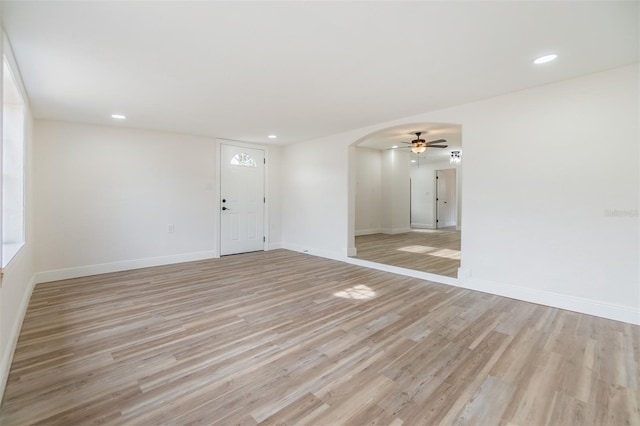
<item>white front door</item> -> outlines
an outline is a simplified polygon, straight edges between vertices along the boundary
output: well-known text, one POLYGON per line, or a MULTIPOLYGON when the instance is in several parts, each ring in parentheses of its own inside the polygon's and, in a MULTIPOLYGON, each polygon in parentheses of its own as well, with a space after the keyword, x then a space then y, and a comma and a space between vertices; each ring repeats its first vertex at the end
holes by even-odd
POLYGON ((221 255, 225 255, 264 250, 264 151, 257 149, 221 144, 221 153, 220 164, 221 170, 220 203, 221 213, 220 241, 221 255))

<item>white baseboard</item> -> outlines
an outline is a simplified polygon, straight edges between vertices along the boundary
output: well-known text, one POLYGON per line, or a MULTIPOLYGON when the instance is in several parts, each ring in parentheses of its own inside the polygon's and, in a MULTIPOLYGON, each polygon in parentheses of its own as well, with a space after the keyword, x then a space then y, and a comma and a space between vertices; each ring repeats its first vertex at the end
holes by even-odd
POLYGON ((383 232, 381 233, 389 234, 393 234, 406 233, 411 231, 411 228, 409 227, 405 228, 385 228, 381 230, 383 232))
MULTIPOLYGON (((408 227, 409 228, 381 228, 371 229, 355 230, 354 233, 355 236, 359 236, 377 234, 396 234, 410 232, 412 228, 408 227)), ((416 226, 419 227, 421 226, 416 226)))
POLYGON ((2 400, 14 354, 29 302, 31 296, 36 283, 35 274, 30 280, 28 284, 27 289, 24 293, 19 306, 17 317, 11 328, 9 338, 2 354, 2 358, 0 360, 0 402, 2 400))
POLYGON ((416 223, 411 223, 411 228, 424 229, 435 229, 435 228, 434 224, 416 223))
POLYGON ((355 230, 354 233, 355 236, 359 236, 377 234, 382 233, 382 229, 380 228, 377 228, 373 229, 369 229, 355 230))
POLYGON ((107 273, 131 270, 156 266, 160 266, 215 258, 220 257, 213 251, 204 251, 202 252, 197 252, 133 260, 84 266, 80 267, 47 271, 36 273, 35 278, 36 284, 75 278, 107 273))
POLYGON ((289 250, 312 255, 326 258, 334 260, 343 261, 348 258, 344 253, 327 250, 323 249, 311 248, 295 244, 287 243, 283 243, 283 248, 289 250))
POLYGON ((454 220, 454 222, 448 222, 440 224, 438 224, 439 226, 437 227, 441 228, 446 227, 450 227, 457 226, 457 224, 454 220))
POLYGON ((533 289, 515 285, 496 282, 471 277, 465 280, 459 280, 459 286, 466 288, 520 300, 566 310, 577 312, 633 324, 640 325, 640 310, 629 307, 611 304, 595 300, 551 292, 550 291, 533 289))
POLYGON ((348 258, 343 260, 344 262, 355 265, 397 274, 421 279, 427 281, 450 285, 455 286, 459 286, 457 278, 448 277, 430 273, 404 268, 390 265, 382 264, 361 259, 355 258, 348 258))

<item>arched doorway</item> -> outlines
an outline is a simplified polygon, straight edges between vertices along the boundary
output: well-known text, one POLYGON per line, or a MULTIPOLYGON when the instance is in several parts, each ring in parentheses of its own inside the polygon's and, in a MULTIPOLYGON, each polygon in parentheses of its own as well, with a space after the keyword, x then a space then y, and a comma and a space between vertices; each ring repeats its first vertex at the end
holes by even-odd
POLYGON ((461 251, 461 196, 462 164, 450 164, 451 151, 462 151, 462 130, 460 125, 445 123, 412 123, 380 130, 361 138, 352 145, 351 202, 353 214, 350 233, 355 249, 355 258, 367 261, 455 278, 460 265, 461 251), (446 141, 436 144, 447 148, 427 148, 421 153, 412 153, 410 142, 416 138, 415 132, 422 132, 420 137, 427 142, 442 139, 446 141), (438 202, 446 207, 448 223, 438 223, 438 202), (439 187, 442 196, 447 191, 446 197, 439 201, 437 191, 439 187), (437 182, 446 176, 448 180, 438 186, 437 182))

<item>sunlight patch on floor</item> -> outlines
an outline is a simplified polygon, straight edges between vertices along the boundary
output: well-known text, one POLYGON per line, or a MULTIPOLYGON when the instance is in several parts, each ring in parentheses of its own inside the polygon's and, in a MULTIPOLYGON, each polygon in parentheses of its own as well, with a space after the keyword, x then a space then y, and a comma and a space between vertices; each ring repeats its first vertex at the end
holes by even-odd
POLYGON ((434 247, 419 245, 410 245, 412 246, 407 246, 399 248, 397 250, 406 252, 417 253, 429 253, 438 250, 438 248, 434 247))
POLYGON ((428 246, 418 245, 412 245, 399 248, 397 250, 406 252, 415 253, 427 254, 431 256, 441 257, 451 259, 460 260, 460 251, 458 250, 446 249, 428 246))
POLYGON ((376 296, 376 292, 367 286, 365 285, 356 285, 356 286, 348 288, 342 291, 337 292, 332 295, 343 298, 348 299, 354 299, 359 300, 370 299, 376 296))
POLYGON ((439 250, 432 252, 429 253, 430 256, 433 256, 445 258, 459 260, 461 259, 461 252, 457 250, 445 249, 439 249, 439 250))

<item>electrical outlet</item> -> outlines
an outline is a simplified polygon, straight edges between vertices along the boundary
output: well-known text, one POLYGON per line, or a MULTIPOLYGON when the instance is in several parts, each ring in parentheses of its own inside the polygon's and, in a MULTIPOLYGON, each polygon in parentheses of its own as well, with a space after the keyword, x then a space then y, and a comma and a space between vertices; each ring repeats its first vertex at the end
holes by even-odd
POLYGON ((174 224, 169 224, 167 227, 167 232, 170 233, 174 233, 174 224))

